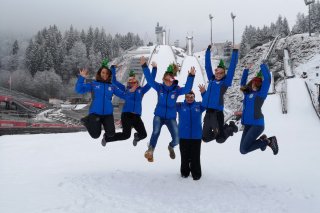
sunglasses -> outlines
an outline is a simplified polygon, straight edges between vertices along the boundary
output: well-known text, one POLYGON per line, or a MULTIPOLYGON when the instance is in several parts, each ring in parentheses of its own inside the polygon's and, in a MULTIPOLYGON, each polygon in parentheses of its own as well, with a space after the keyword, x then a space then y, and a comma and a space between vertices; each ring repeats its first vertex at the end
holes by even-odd
POLYGON ((196 97, 193 95, 186 95, 186 98, 190 98, 191 99, 196 97))
POLYGON ((127 82, 130 84, 137 84, 136 80, 135 82, 127 82))

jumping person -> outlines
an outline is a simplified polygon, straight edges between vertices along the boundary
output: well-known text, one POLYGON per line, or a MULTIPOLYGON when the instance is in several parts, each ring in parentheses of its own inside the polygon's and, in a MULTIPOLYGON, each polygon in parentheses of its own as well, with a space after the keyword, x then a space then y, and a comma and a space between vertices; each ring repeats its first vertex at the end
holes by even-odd
MULTIPOLYGON (((205 108, 201 106, 201 102, 195 102, 195 94, 191 91, 185 95, 185 102, 177 102, 177 111, 179 115, 178 119, 179 135, 180 141, 179 145, 181 157, 181 164, 180 169, 181 177, 186 178, 191 174, 194 180, 198 180, 202 177, 200 158, 201 147, 202 129, 202 114, 205 110, 205 108)), ((204 85, 199 85, 200 91, 201 93, 205 92, 204 85)))
POLYGON ((245 126, 243 132, 240 145, 240 154, 246 154, 253 151, 257 149, 265 150, 268 145, 272 150, 274 155, 277 154, 279 149, 276 137, 272 137, 268 138, 264 133, 258 140, 257 138, 263 133, 265 124, 264 121, 264 116, 262 113, 261 109, 264 102, 267 97, 269 88, 271 83, 271 76, 267 65, 263 63, 260 66, 261 70, 258 76, 254 77, 248 84, 246 84, 248 76, 249 70, 248 68, 244 69, 241 81, 241 90, 244 94, 243 107, 243 112, 235 112, 235 115, 242 116, 241 122, 245 126), (261 71, 262 77, 259 75, 261 71))
MULTIPOLYGON (((149 83, 142 87, 140 86, 138 81, 135 77, 134 71, 129 71, 129 77, 127 82, 127 86, 125 86, 119 82, 116 78, 116 66, 112 64, 111 68, 112 74, 112 83, 118 87, 124 94, 124 98, 125 102, 122 110, 121 119, 123 131, 115 134, 113 137, 109 137, 102 141, 102 145, 105 146, 107 142, 129 139, 131 135, 131 129, 133 128, 137 131, 134 135, 133 145, 136 146, 139 141, 147 137, 147 133, 143 122, 141 118, 142 108, 142 99, 145 93, 147 93, 151 88, 149 83)), ((152 72, 152 78, 155 79, 156 74, 157 70, 157 66, 154 62, 152 72)))
POLYGON ((88 70, 81 68, 77 82, 75 86, 75 91, 80 94, 84 94, 88 92, 92 92, 92 102, 89 109, 89 115, 80 120, 87 129, 92 138, 99 138, 101 133, 101 126, 103 125, 105 131, 104 138, 108 138, 114 136, 115 132, 115 127, 114 122, 113 111, 112 98, 114 94, 122 98, 123 94, 117 87, 111 84, 111 79, 112 75, 111 71, 108 67, 108 60, 103 60, 102 64, 96 74, 95 81, 89 83, 85 83, 85 79, 87 78, 88 74, 88 70))
POLYGON ((228 137, 233 135, 233 132, 237 132, 238 128, 232 120, 229 124, 230 125, 224 124, 224 115, 223 111, 224 107, 224 95, 227 89, 231 86, 238 59, 238 49, 233 49, 229 68, 227 74, 225 72, 226 67, 221 59, 213 75, 213 72, 211 64, 211 45, 209 45, 206 51, 205 58, 205 67, 207 75, 209 82, 207 90, 203 97, 202 106, 206 108, 206 113, 204 118, 203 133, 202 138, 204 142, 208 142, 215 139, 219 143, 225 142, 228 137), (232 131, 230 132, 230 128, 232 131))
POLYGON ((153 162, 153 153, 157 143, 158 138, 160 134, 161 126, 166 125, 171 135, 172 139, 168 146, 169 153, 170 159, 175 159, 175 153, 173 148, 179 144, 178 125, 177 127, 176 116, 177 111, 176 107, 176 103, 178 96, 190 92, 192 87, 195 74, 195 68, 191 66, 185 87, 178 86, 178 81, 174 79, 175 74, 178 70, 177 66, 173 64, 169 65, 166 72, 164 74, 162 79, 164 83, 157 83, 152 77, 145 58, 141 56, 140 63, 142 66, 145 77, 149 85, 156 90, 158 97, 158 101, 155 109, 153 123, 153 130, 148 149, 145 153, 145 157, 149 162, 153 162))

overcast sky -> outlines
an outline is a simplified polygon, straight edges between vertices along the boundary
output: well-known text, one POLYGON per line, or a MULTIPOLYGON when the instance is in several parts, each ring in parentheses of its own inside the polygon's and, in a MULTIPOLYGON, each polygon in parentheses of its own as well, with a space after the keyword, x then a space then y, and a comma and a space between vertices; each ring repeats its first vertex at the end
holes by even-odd
POLYGON ((140 35, 142 39, 155 40, 154 28, 158 21, 170 34, 170 42, 179 39, 181 45, 185 45, 185 37, 188 35, 193 35, 197 51, 198 49, 205 48, 210 41, 210 27, 209 14, 213 14, 213 42, 223 42, 227 40, 232 40, 232 20, 229 13, 233 12, 237 16, 235 20, 235 29, 236 43, 240 42, 241 35, 246 25, 252 25, 258 27, 262 27, 276 21, 277 17, 280 15, 287 18, 291 28, 294 25, 298 12, 307 14, 307 8, 302 0, 179 0, 92 0, 0 0, 0 32, 6 32, 33 35, 39 30, 46 26, 56 24, 60 30, 66 30, 71 24, 78 29, 86 29, 90 26, 97 27, 102 27, 111 34, 132 32, 140 35))

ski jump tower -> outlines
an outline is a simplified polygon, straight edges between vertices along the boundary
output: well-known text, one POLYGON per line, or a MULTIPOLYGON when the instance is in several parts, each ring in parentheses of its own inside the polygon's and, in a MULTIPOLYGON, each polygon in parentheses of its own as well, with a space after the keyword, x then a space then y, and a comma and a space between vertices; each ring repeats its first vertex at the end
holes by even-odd
POLYGON ((166 45, 166 32, 163 28, 162 26, 159 26, 159 22, 158 21, 156 28, 155 26, 156 39, 157 39, 156 41, 157 45, 166 45))
POLYGON ((193 54, 193 36, 188 36, 186 37, 187 41, 187 55, 192 56, 193 54))

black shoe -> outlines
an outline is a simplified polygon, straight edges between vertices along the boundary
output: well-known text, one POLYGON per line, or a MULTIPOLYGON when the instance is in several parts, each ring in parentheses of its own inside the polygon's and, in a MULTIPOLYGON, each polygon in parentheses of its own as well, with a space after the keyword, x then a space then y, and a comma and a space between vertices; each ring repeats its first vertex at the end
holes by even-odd
POLYGON ((273 137, 268 138, 269 142, 268 145, 272 150, 274 155, 277 155, 279 150, 279 149, 276 137, 275 136, 271 136, 273 137))
POLYGON ((234 121, 230 121, 229 123, 229 127, 232 127, 233 128, 233 132, 236 133, 238 132, 238 128, 234 121))
POLYGON ((176 155, 175 157, 175 153, 173 147, 170 146, 170 144, 168 145, 169 155, 171 159, 175 159, 176 155))
POLYGON ((181 177, 184 178, 188 178, 189 175, 185 175, 181 174, 181 177))
POLYGON ((197 181, 198 180, 202 177, 195 176, 194 178, 193 176, 193 180, 197 181))
POLYGON ((266 135, 264 134, 260 136, 259 139, 263 141, 267 140, 268 139, 266 135))
POLYGON ((144 155, 145 157, 148 161, 149 162, 153 162, 154 160, 153 156, 154 148, 151 146, 149 146, 147 151, 146 151, 144 155))
POLYGON ((107 142, 104 134, 102 141, 101 139, 101 145, 105 147, 107 142))
POLYGON ((134 133, 134 135, 133 146, 137 146, 138 141, 140 141, 140 139, 138 135, 138 133, 134 133))

